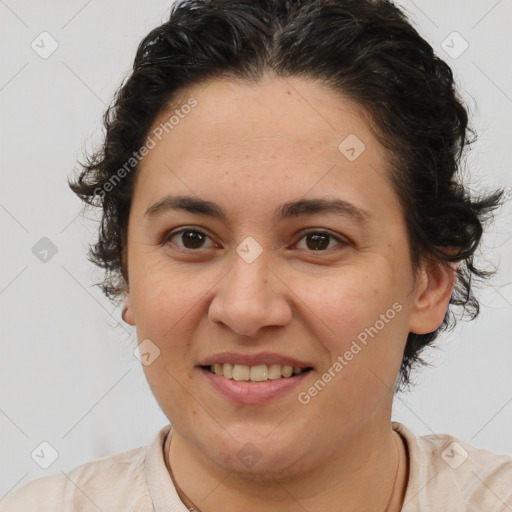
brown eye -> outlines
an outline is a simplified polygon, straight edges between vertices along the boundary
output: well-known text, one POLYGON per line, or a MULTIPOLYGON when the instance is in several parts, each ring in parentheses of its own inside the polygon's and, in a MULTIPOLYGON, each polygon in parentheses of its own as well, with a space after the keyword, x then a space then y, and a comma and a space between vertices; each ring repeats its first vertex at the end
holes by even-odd
POLYGON ((210 238, 207 235, 200 231, 191 229, 189 228, 185 228, 175 232, 171 233, 165 237, 164 242, 165 243, 171 242, 179 247, 186 249, 191 249, 191 250, 204 248, 203 245, 205 241, 210 238), (173 239, 178 239, 181 243, 174 242, 173 239))
POLYGON ((335 240, 340 243, 337 245, 345 245, 345 242, 331 234, 327 232, 320 232, 311 232, 307 233, 302 237, 306 242, 306 249, 313 251, 323 251, 330 248, 329 246, 332 240, 335 240))

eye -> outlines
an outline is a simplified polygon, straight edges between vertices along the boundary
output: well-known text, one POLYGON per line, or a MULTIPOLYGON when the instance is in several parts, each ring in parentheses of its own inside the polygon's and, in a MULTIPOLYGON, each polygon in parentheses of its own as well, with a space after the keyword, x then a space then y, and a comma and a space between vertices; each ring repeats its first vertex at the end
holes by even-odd
MULTIPOLYGON (((183 228, 165 235, 162 241, 162 246, 170 242, 185 250, 195 250, 209 248, 204 246, 206 240, 211 240, 211 238, 203 232, 199 230, 190 228, 183 228), (177 243, 172 239, 178 239, 181 243, 177 243)), ((331 248, 331 241, 334 240, 338 242, 338 245, 347 245, 347 242, 327 231, 310 231, 302 235, 301 240, 305 239, 306 247, 309 251, 325 251, 331 248)), ((212 247, 218 247, 218 244, 213 243, 212 247)))
MULTIPOLYGON (((174 244, 184 249, 188 249, 192 250, 197 249, 204 249, 203 245, 206 239, 210 239, 210 237, 201 231, 190 228, 184 228, 170 233, 166 235, 162 241, 164 245, 172 241, 172 239, 176 238, 181 241, 182 245, 178 243, 172 242, 174 244)), ((218 244, 214 244, 215 246, 218 244)))
POLYGON ((336 240, 339 244, 337 245, 347 245, 347 242, 332 234, 326 231, 310 231, 306 233, 300 238, 306 240, 306 248, 313 251, 320 251, 328 249, 330 244, 330 239, 336 240))

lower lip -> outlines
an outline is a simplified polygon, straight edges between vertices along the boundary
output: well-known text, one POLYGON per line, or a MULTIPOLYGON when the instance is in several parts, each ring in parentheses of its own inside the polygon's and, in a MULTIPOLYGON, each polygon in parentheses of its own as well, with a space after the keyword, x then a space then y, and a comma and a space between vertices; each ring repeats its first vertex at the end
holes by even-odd
POLYGON ((204 368, 198 368, 213 387, 220 393, 232 401, 242 404, 253 405, 264 404, 273 400, 298 387, 309 375, 312 370, 307 371, 293 377, 276 379, 257 382, 247 381, 237 381, 219 376, 204 368))

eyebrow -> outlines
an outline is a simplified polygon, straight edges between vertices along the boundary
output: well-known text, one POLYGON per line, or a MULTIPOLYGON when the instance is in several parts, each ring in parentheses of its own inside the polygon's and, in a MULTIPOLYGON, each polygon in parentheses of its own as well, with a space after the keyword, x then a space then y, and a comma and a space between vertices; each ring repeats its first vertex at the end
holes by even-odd
MULTIPOLYGON (((360 223, 366 223, 372 216, 369 212, 343 199, 331 199, 315 198, 313 199, 302 199, 287 202, 277 207, 274 212, 274 222, 279 222, 285 219, 302 216, 326 213, 332 213, 351 218, 360 223)), ((167 195, 148 208, 144 214, 144 217, 151 218, 167 211, 180 210, 195 214, 213 217, 227 223, 227 216, 220 206, 216 203, 191 196, 177 196, 167 195)))

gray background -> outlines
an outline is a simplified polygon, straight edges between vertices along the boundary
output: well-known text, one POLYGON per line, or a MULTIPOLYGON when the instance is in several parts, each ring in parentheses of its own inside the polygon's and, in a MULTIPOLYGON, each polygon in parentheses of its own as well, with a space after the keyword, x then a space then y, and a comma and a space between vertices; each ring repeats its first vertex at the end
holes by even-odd
MULTIPOLYGON (((0 497, 35 478, 68 470, 91 459, 151 443, 156 433, 167 421, 149 390, 139 361, 132 354, 137 342, 133 330, 120 321, 120 314, 93 285, 102 276, 84 256, 97 227, 92 212, 87 220, 79 216, 80 203, 65 184, 77 161, 99 140, 101 116, 118 85, 129 72, 138 42, 150 29, 166 20, 171 0, 47 1, 0 0, 1 75, 0 80, 1 143, 0 162, 2 181, 0 192, 1 261, 0 270, 0 366, 0 497), (47 470, 40 468, 30 455, 46 440, 60 455, 47 470), (58 251, 41 260, 47 241, 39 242, 46 236, 58 251), (52 41, 45 31, 59 44, 55 52, 45 59, 39 53, 50 50, 52 41)), ((463 324, 439 341, 440 348, 428 354, 434 366, 419 373, 415 391, 395 398, 394 416, 419 434, 450 433, 471 444, 500 453, 512 454, 512 345, 510 333, 512 309, 512 208, 509 200, 485 240, 484 258, 502 266, 492 285, 481 291, 482 312, 476 321, 463 324)), ((512 0, 416 1, 401 1, 422 34, 453 68, 480 136, 468 160, 474 190, 497 186, 511 187, 510 159, 512 98, 511 34, 512 0), (470 45, 464 53, 464 39, 470 45)))

